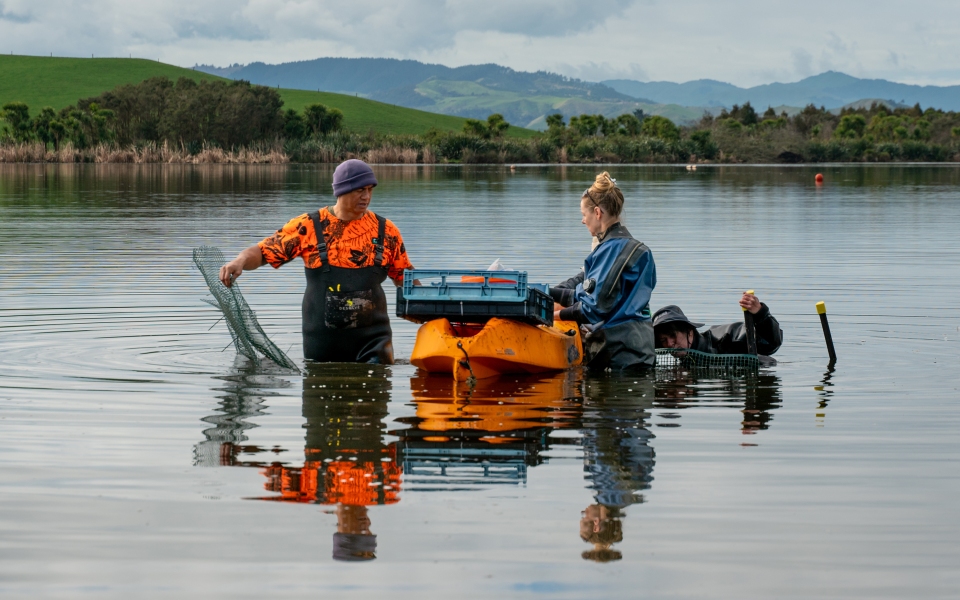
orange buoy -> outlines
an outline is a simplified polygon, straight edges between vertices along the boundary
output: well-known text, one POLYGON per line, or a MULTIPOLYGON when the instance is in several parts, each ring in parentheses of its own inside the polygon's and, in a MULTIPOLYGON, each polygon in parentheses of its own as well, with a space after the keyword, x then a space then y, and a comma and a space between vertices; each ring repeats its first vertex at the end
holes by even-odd
POLYGON ((815 177, 815 182, 818 183, 822 183, 824 178, 823 179, 823 175, 821 173, 817 173, 815 177))

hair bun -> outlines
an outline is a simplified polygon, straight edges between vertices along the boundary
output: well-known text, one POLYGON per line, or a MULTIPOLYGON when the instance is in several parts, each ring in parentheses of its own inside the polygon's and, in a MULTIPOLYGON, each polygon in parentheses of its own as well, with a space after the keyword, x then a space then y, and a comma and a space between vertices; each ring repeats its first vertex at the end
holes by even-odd
POLYGON ((604 171, 595 177, 595 181, 584 195, 589 197, 592 202, 606 212, 615 217, 621 214, 624 202, 624 198, 621 190, 617 187, 616 180, 612 178, 608 172, 604 171))
POLYGON ((592 187, 593 190, 598 192, 603 193, 617 186, 616 184, 608 172, 604 171, 596 176, 595 181, 592 187))

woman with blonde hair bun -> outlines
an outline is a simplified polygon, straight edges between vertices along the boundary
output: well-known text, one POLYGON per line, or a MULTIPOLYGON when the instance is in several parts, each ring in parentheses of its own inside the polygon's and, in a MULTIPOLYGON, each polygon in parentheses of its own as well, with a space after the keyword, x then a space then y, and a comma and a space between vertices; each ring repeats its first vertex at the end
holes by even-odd
POLYGON ((620 221, 624 200, 622 192, 607 172, 602 172, 581 196, 580 203, 583 224, 597 240, 597 244, 585 260, 582 272, 549 290, 556 304, 555 318, 580 323, 584 341, 585 364, 593 370, 641 370, 655 366, 654 334, 649 303, 656 281, 656 270, 652 254, 646 245, 633 238, 620 221))

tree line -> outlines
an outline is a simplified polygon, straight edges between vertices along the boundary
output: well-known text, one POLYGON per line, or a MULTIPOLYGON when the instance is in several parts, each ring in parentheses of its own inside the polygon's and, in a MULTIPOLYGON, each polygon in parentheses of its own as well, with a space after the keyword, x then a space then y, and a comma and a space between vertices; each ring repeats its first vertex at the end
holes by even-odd
POLYGON ((427 162, 794 162, 907 160, 960 161, 960 114, 917 106, 892 108, 880 103, 834 112, 812 104, 793 114, 769 108, 761 114, 748 103, 708 114, 692 125, 679 126, 663 116, 645 114, 642 109, 615 117, 587 113, 565 119, 560 113, 545 116, 546 130, 534 138, 520 139, 506 135, 511 125, 499 114, 492 114, 484 121, 467 118, 460 132, 433 129, 421 135, 401 136, 345 131, 342 111, 316 103, 300 111, 285 109, 277 90, 243 81, 201 81, 156 77, 137 84, 123 85, 58 111, 46 106, 32 117, 28 106, 17 101, 3 105, 0 117, 7 127, 0 134, 0 141, 33 142, 56 151, 66 142, 78 149, 101 147, 125 148, 168 143, 192 155, 211 147, 231 150, 271 145, 271 152, 280 152, 296 162, 335 161, 376 151, 377 158, 427 162))
POLYGON ((50 107, 43 107, 36 116, 31 117, 29 107, 20 101, 4 104, 0 116, 8 125, 8 137, 15 142, 38 142, 52 146, 56 152, 65 141, 80 149, 106 144, 121 146, 165 142, 197 150, 205 145, 233 149, 280 138, 299 140, 340 130, 343 125, 343 113, 338 109, 319 104, 308 105, 301 114, 294 109, 282 110, 283 102, 276 90, 244 81, 198 81, 183 77, 174 82, 165 77, 155 77, 136 84, 121 85, 98 96, 84 99, 58 111, 50 107))
POLYGON ((724 160, 738 161, 793 162, 921 160, 937 161, 960 160, 960 113, 930 108, 924 109, 918 104, 911 107, 890 107, 883 103, 873 102, 870 106, 851 107, 835 112, 811 104, 792 115, 769 107, 761 115, 748 103, 724 109, 716 116, 707 114, 696 124, 688 128, 690 136, 708 131, 722 152, 724 160))

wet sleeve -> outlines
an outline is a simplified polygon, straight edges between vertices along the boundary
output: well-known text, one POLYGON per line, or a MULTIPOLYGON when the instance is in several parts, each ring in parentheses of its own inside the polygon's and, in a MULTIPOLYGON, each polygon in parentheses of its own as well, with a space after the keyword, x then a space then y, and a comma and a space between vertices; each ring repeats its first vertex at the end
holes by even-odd
POLYGON ((745 327, 743 322, 735 322, 722 325, 713 326, 700 334, 702 339, 706 340, 709 347, 710 352, 722 354, 746 354, 748 349, 746 339, 745 327))
POLYGON ((259 242, 258 246, 266 262, 276 269, 300 255, 303 251, 302 242, 307 233, 306 222, 310 218, 306 215, 302 215, 289 221, 272 235, 259 242))
POLYGON ((403 240, 399 230, 393 223, 387 220, 387 237, 386 244, 388 252, 386 263, 388 267, 388 277, 398 286, 403 285, 403 270, 414 268, 407 254, 403 240))
POLYGON ((771 313, 767 305, 761 302, 761 310, 755 315, 754 319, 756 326, 758 353, 764 355, 770 356, 776 352, 782 344, 783 338, 782 330, 777 320, 771 313))
POLYGON ((562 309, 559 314, 560 320, 567 321, 573 321, 582 324, 588 324, 590 322, 583 313, 581 309, 581 304, 578 302, 570 306, 562 309))
POLYGON ((549 292, 552 299, 557 303, 565 307, 570 307, 574 302, 574 293, 576 288, 584 279, 584 274, 582 270, 577 276, 568 279, 553 287, 549 287, 549 292))
MULTIPOLYGON (((744 354, 748 352, 746 329, 744 322, 740 321, 724 325, 713 326, 701 335, 707 340, 714 351, 723 354, 744 354)), ((782 343, 782 332, 778 322, 770 313, 769 308, 761 302, 761 309, 754 317, 757 340, 757 352, 761 355, 769 356, 776 352, 782 343)))

